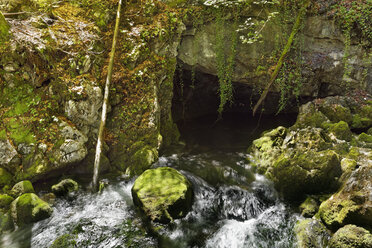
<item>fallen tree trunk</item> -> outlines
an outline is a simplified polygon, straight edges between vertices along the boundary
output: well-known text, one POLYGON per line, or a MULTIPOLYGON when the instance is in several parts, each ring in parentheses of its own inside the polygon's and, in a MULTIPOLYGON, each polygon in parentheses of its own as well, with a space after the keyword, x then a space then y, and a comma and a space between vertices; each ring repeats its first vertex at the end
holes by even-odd
POLYGON ((117 12, 116 21, 113 39, 111 52, 110 57, 107 76, 106 80, 102 110, 101 120, 99 130, 96 148, 95 160, 94 164, 93 183, 93 190, 97 190, 97 184, 100 162, 101 155, 102 149, 102 144, 103 134, 106 122, 107 110, 109 95, 109 90, 112 77, 113 66, 114 62, 114 57, 119 27, 120 19, 120 14, 121 10, 122 0, 119 0, 117 12))

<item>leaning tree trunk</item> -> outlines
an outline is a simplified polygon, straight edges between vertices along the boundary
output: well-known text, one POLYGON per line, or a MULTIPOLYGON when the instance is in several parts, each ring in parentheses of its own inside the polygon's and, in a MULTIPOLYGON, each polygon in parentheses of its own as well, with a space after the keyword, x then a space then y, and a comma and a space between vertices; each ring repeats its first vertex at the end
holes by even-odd
POLYGON ((97 191, 97 183, 99 170, 100 162, 102 147, 103 132, 105 127, 107 112, 107 108, 109 96, 109 90, 112 77, 112 73, 114 61, 114 57, 117 38, 119 27, 120 19, 120 15, 122 0, 119 0, 117 12, 115 28, 114 33, 112 46, 109 63, 107 76, 106 80, 104 96, 102 108, 102 112, 101 119, 98 136, 96 150, 94 166, 93 181, 93 189, 97 191))
POLYGON ((289 38, 288 39, 287 43, 284 48, 273 73, 271 77, 269 82, 265 88, 260 98, 256 104, 253 109, 253 116, 254 116, 259 107, 265 99, 271 86, 275 80, 282 66, 284 59, 286 55, 289 51, 291 47, 294 38, 300 28, 302 18, 303 18, 306 13, 307 7, 309 6, 310 2, 309 0, 306 0, 303 7, 300 10, 298 14, 291 33, 289 38))

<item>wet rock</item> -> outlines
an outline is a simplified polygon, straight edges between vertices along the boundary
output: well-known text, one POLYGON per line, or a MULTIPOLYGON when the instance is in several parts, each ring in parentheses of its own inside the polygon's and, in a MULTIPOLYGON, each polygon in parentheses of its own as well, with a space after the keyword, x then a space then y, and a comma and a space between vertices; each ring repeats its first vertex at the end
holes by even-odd
POLYGON ((43 195, 39 198, 42 200, 46 202, 50 205, 53 206, 56 200, 56 195, 53 193, 48 193, 43 195))
POLYGON ((300 248, 312 248, 327 247, 330 238, 331 238, 329 233, 325 226, 320 222, 318 220, 312 219, 305 219, 298 222, 297 222, 295 226, 295 230, 297 241, 297 247, 300 248))
POLYGON ((349 126, 346 122, 342 121, 339 122, 334 124, 332 124, 324 125, 329 132, 335 135, 335 137, 342 140, 351 141, 353 135, 349 128, 349 126))
POLYGON ((352 173, 349 179, 344 184, 338 193, 335 194, 320 205, 319 215, 325 224, 329 227, 334 230, 347 224, 367 225, 371 225, 372 221, 372 203, 371 199, 372 185, 372 164, 367 164, 360 167, 352 173))
POLYGON ((29 193, 35 193, 35 191, 31 182, 27 180, 19 182, 18 183, 14 185, 10 192, 11 195, 15 198, 16 198, 22 195, 22 194, 29 193))
POLYGON ((372 246, 372 234, 367 230, 363 228, 353 225, 347 225, 341 228, 335 233, 330 241, 329 246, 331 248, 371 248, 372 246))
POLYGON ((167 167, 161 167, 159 168, 147 170, 137 178, 132 188, 132 195, 134 203, 153 221, 164 222, 168 222, 174 219, 184 217, 190 209, 193 201, 193 192, 191 184, 188 179, 175 169, 167 167))
POLYGON ((52 186, 51 189, 54 194, 58 196, 62 196, 74 192, 78 190, 78 183, 75 181, 71 179, 64 179, 57 184, 52 186))
POLYGON ((32 223, 48 218, 52 213, 52 209, 49 204, 41 200, 38 196, 33 193, 26 193, 14 200, 11 204, 11 214, 14 221, 19 227, 26 224, 32 223))
POLYGON ((58 238, 54 240, 52 244, 49 248, 72 248, 76 247, 76 241, 77 235, 67 234, 65 234, 58 237, 58 238))
POLYGON ((307 218, 311 218, 312 217, 318 212, 319 206, 318 202, 312 197, 307 197, 306 199, 300 206, 301 215, 307 218))

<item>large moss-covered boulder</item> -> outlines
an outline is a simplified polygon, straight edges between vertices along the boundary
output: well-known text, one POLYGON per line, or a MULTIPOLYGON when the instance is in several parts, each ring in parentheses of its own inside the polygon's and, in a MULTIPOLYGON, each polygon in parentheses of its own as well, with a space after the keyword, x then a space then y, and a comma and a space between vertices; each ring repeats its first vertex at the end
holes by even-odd
POLYGON ((14 221, 19 227, 26 224, 32 223, 48 218, 52 213, 52 209, 49 204, 41 200, 36 194, 32 193, 27 193, 22 195, 15 200, 11 204, 11 214, 14 221))
POLYGON ((290 199, 296 199, 301 198, 303 194, 309 194, 318 193, 335 188, 338 178, 341 174, 341 168, 338 154, 331 150, 324 150, 326 151, 314 152, 311 151, 303 154, 297 154, 292 157, 287 154, 283 154, 275 161, 273 165, 267 173, 274 182, 277 189, 282 192, 285 198, 290 199))
POLYGON ((66 195, 72 192, 74 192, 78 190, 78 183, 75 181, 71 179, 65 179, 54 185, 51 188, 52 191, 55 195, 60 196, 66 195))
POLYGON ((372 183, 372 164, 367 164, 355 170, 344 184, 340 191, 321 204, 319 210, 319 215, 325 224, 329 227, 334 230, 347 224, 367 225, 372 226, 372 203, 371 199, 372 183))
POLYGON ((294 229, 296 234, 297 242, 297 247, 300 248, 313 248, 326 247, 330 238, 330 236, 329 232, 323 224, 317 220, 313 219, 305 219, 297 222, 294 229))
POLYGON ((174 219, 184 217, 191 207, 193 199, 193 192, 191 184, 188 179, 175 169, 167 167, 161 167, 159 168, 147 170, 137 178, 132 188, 132 195, 134 203, 153 221, 166 222, 172 221, 174 219))
POLYGON ((10 193, 14 198, 16 198, 21 195, 27 193, 35 193, 35 191, 31 182, 27 180, 23 180, 25 181, 21 181, 15 184, 11 190, 10 193))
POLYGON ((363 228, 353 225, 347 225, 341 228, 335 233, 330 241, 329 247, 332 248, 371 248, 372 246, 372 234, 367 230, 363 228))

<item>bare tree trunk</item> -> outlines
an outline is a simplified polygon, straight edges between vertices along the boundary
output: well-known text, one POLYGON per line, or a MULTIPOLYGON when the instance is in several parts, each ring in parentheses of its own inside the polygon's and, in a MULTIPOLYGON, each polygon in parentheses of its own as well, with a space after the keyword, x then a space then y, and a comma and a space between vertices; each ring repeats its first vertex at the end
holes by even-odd
POLYGON ((120 15, 122 0, 119 0, 117 12, 116 21, 113 39, 112 47, 111 51, 107 77, 105 87, 103 103, 102 108, 101 122, 100 124, 97 142, 95 158, 94 166, 93 183, 93 190, 97 190, 97 184, 99 169, 101 155, 102 147, 103 132, 105 127, 107 112, 107 108, 109 96, 109 90, 112 77, 112 73, 114 61, 114 57, 117 38, 119 27, 120 19, 120 15))
POLYGON ((260 98, 256 104, 253 109, 253 116, 254 116, 259 107, 265 99, 271 86, 275 80, 282 66, 284 59, 286 55, 289 51, 291 47, 294 38, 298 31, 300 27, 302 18, 303 18, 306 13, 306 10, 310 3, 310 1, 306 0, 303 7, 300 9, 299 14, 298 14, 291 33, 286 45, 284 48, 273 73, 271 77, 269 82, 265 88, 260 98))

